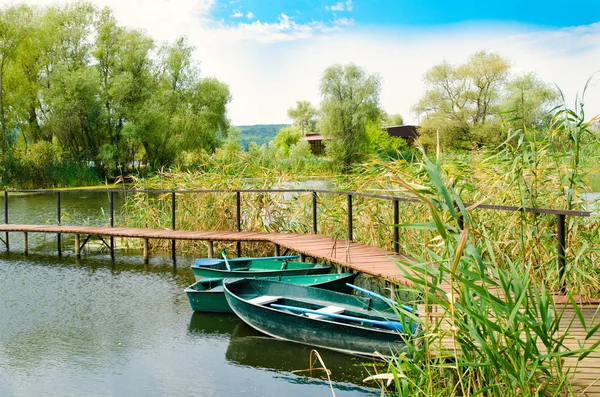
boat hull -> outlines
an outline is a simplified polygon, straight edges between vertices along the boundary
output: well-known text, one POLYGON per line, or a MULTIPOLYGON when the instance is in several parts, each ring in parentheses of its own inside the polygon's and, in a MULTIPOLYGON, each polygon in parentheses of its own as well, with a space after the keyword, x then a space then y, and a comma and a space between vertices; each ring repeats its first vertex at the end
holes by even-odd
POLYGON ((252 299, 252 289, 258 290, 260 295, 282 297, 278 302, 321 306, 336 305, 355 316, 362 316, 366 319, 378 319, 384 321, 398 321, 390 307, 385 303, 365 298, 307 287, 294 286, 265 280, 226 280, 224 287, 227 300, 235 314, 250 326, 263 333, 276 338, 354 354, 374 356, 394 356, 406 350, 406 341, 410 335, 391 330, 337 321, 333 321, 330 317, 314 318, 276 309, 270 306, 251 303, 252 299), (253 288, 246 288, 249 284, 253 288))
MULTIPOLYGON (((185 290, 192 310, 203 312, 212 312, 231 313, 232 311, 226 299, 223 287, 223 279, 215 278, 200 280, 185 290)), ((351 288, 346 285, 346 283, 352 283, 357 274, 349 273, 343 273, 341 274, 332 274, 270 277, 266 279, 301 285, 307 285, 334 291, 347 293, 351 292, 351 288)))
POLYGON ((192 265, 192 271, 197 281, 207 278, 233 278, 256 277, 270 277, 300 275, 321 274, 329 273, 330 266, 322 264, 272 259, 265 260, 261 259, 257 260, 251 259, 246 260, 230 261, 230 270, 227 270, 225 263, 217 262, 209 266, 201 265, 192 265))

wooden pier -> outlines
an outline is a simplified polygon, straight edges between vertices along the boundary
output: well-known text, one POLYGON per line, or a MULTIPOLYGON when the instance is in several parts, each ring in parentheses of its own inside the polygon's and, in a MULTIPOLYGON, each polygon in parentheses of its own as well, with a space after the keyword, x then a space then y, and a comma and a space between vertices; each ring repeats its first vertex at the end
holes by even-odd
MULTIPOLYGON (((111 249, 110 245, 105 238, 128 238, 143 239, 145 248, 149 239, 182 240, 206 241, 210 243, 219 241, 232 242, 264 242, 274 244, 274 250, 279 251, 282 247, 297 252, 302 256, 318 259, 345 267, 363 273, 400 283, 408 282, 401 276, 396 262, 407 258, 393 252, 370 246, 360 243, 337 239, 322 235, 308 234, 268 233, 223 231, 192 231, 110 227, 49 225, 0 224, 0 232, 11 233, 19 232, 24 233, 26 242, 28 233, 41 233, 61 235, 66 234, 74 234, 77 247, 75 249, 76 255, 92 236, 98 236, 111 249), (82 244, 79 236, 86 236, 82 244)), ((143 255, 148 255, 147 247, 143 255)))

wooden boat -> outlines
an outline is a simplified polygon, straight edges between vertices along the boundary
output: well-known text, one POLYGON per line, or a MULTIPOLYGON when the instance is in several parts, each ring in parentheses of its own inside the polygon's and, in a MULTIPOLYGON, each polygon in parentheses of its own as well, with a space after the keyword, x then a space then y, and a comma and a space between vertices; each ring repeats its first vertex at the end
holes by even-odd
MULTIPOLYGON (((289 260, 298 259, 300 255, 288 255, 284 256, 257 257, 247 257, 231 258, 227 258, 227 262, 234 265, 240 262, 244 262, 251 261, 256 262, 260 261, 283 260, 289 260)), ((226 259, 214 258, 196 258, 194 264, 194 265, 199 266, 213 267, 218 266, 225 266, 226 259)))
POLYGON ((206 278, 268 277, 317 274, 329 273, 330 266, 322 264, 317 264, 305 262, 289 261, 295 257, 267 257, 265 258, 239 258, 224 260, 208 258, 198 259, 191 267, 197 281, 206 278))
MULTIPOLYGON (((185 289, 192 310, 203 312, 232 312, 225 297, 222 278, 205 278, 185 289)), ((301 285, 308 285, 320 288, 341 292, 351 292, 351 288, 346 285, 354 280, 357 274, 349 273, 344 273, 340 274, 322 274, 308 275, 270 277, 266 279, 301 285)))
POLYGON ((385 301, 372 297, 367 298, 310 287, 294 285, 262 279, 227 279, 223 284, 227 301, 234 312, 246 323, 259 331, 276 338, 332 349, 352 354, 393 356, 403 351, 408 351, 406 341, 412 337, 416 331, 416 324, 410 320, 415 314, 403 315, 405 321, 400 322, 397 313, 402 310, 385 301))

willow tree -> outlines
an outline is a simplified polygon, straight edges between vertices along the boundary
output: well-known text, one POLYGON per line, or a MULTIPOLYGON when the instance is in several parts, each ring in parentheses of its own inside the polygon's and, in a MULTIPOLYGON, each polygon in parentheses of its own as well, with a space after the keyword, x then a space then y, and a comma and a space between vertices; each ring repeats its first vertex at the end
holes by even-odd
POLYGON ((380 113, 379 100, 381 85, 379 76, 375 74, 368 74, 365 70, 354 64, 342 65, 337 64, 327 68, 322 77, 320 87, 322 97, 321 108, 322 117, 321 122, 321 130, 324 136, 328 138, 327 152, 335 160, 343 164, 344 170, 348 171, 352 164, 359 160, 361 156, 367 149, 366 125, 368 121, 376 120, 380 113))
POLYGON ((318 113, 317 109, 314 108, 310 102, 306 101, 297 101, 295 108, 290 108, 287 112, 289 117, 294 120, 294 124, 298 125, 301 131, 301 135, 304 136, 307 131, 307 129, 311 130, 315 121, 315 119, 318 113))

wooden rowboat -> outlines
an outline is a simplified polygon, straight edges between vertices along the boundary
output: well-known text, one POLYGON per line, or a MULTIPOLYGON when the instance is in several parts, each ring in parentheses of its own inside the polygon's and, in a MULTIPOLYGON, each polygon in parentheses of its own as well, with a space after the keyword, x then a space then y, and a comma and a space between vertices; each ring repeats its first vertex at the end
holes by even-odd
POLYGON ((290 261, 293 257, 268 257, 266 258, 239 258, 224 260, 208 258, 198 259, 191 267, 197 281, 206 278, 226 278, 230 277, 234 278, 245 277, 270 277, 300 275, 319 274, 329 273, 330 266, 322 264, 294 261, 290 261))
POLYGON ((234 312, 246 323, 261 332, 273 337, 354 354, 374 356, 393 356, 407 350, 406 341, 412 338, 416 331, 415 314, 405 309, 373 297, 366 298, 310 287, 294 285, 262 279, 227 279, 223 284, 227 301, 234 312))
MULTIPOLYGON (((192 310, 203 312, 232 312, 225 297, 223 286, 223 279, 219 278, 206 278, 199 281, 185 289, 192 310)), ((357 274, 349 273, 343 273, 341 274, 323 274, 291 276, 270 277, 266 279, 301 285, 308 285, 320 288, 341 292, 351 292, 351 289, 345 284, 353 282, 357 274)))

